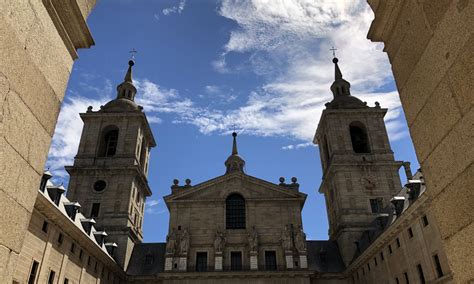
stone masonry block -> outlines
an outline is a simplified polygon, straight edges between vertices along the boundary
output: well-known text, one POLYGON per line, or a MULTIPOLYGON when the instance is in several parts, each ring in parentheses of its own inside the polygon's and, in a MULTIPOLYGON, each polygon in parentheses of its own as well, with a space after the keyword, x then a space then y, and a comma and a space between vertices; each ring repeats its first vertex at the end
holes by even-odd
POLYGON ((0 219, 0 228, 8 228, 8 230, 2 230, 2 234, 0 234, 0 244, 7 247, 18 254, 22 246, 23 241, 26 230, 28 226, 31 213, 29 212, 4 192, 5 191, 0 190, 0 208, 2 208, 2 216, 0 219))
POLYGON ((472 209, 472 205, 474 201, 474 192, 471 188, 474 183, 474 164, 471 164, 467 169, 454 179, 454 181, 443 190, 439 195, 435 197, 432 203, 433 213, 435 214, 441 234, 442 239, 448 238, 453 235, 462 228, 470 224, 474 219, 474 212, 472 209), (457 199, 459 192, 463 192, 463 196, 457 199), (456 219, 456 223, 452 221, 456 219))
MULTIPOLYGON (((451 131, 436 148, 422 164, 422 168, 430 195, 435 196, 456 178, 462 172, 471 164, 474 159, 474 109, 471 108, 470 112, 461 119, 451 131)), ((470 189, 459 189, 452 198, 464 198, 464 192, 470 189)))
POLYGON ((40 179, 40 175, 26 161, 2 138, 0 138, 0 146, 3 150, 2 155, 2 162, 0 165, 0 188, 4 193, 8 195, 22 206, 31 212, 33 209, 34 203, 36 199, 40 179))
POLYGON ((13 29, 0 13, 0 31, 2 46, 0 50, 0 71, 9 81, 9 88, 19 94, 23 102, 27 105, 29 109, 52 137, 60 107, 60 101, 40 70, 32 63, 29 55, 24 46, 19 40, 13 29))
POLYGON ((471 109, 474 104, 474 97, 473 93, 474 87, 474 34, 473 34, 456 60, 448 72, 450 87, 455 96, 458 106, 461 110, 462 114, 466 114, 471 109))
POLYGON ((474 234, 474 225, 472 222, 470 225, 464 228, 455 235, 449 239, 445 242, 446 246, 446 250, 448 257, 449 263, 452 270, 455 271, 454 276, 453 283, 471 283, 474 279, 473 261, 474 257, 474 247, 472 244, 472 237, 474 234))
POLYGON ((447 12, 444 19, 439 25, 437 30, 424 51, 424 52, 404 86, 399 85, 400 95, 402 101, 408 124, 411 125, 420 111, 431 96, 438 85, 442 80, 464 47, 470 40, 470 33, 466 24, 459 17, 459 13, 455 7, 450 7, 447 12))
POLYGON ((424 51, 428 43, 432 36, 432 34, 424 18, 419 16, 422 14, 422 10, 419 4, 414 1, 406 1, 404 11, 407 11, 403 21, 402 21, 397 25, 402 27, 398 32, 405 34, 398 47, 395 51, 390 47, 387 49, 389 53, 394 54, 392 62, 392 66, 397 85, 402 90, 404 85, 424 51))
POLYGON ((450 90, 446 77, 439 85, 418 115, 416 119, 411 126, 410 130, 413 138, 413 142, 417 150, 417 156, 421 164, 439 143, 442 139, 452 128, 461 117, 461 114, 456 103, 454 96, 450 90), (429 125, 436 125, 436 131, 433 131, 431 127, 426 127, 429 125))
POLYGON ((4 245, 0 245, 0 283, 11 283, 12 281, 11 275, 12 275, 16 264, 18 259, 18 254, 12 251, 8 248, 3 246, 4 245))
POLYGON ((3 128, 6 141, 32 166, 38 173, 42 173, 50 144, 51 137, 41 125, 21 99, 14 91, 10 91, 3 103, 3 108, 4 112, 3 117, 3 128))
POLYGON ((67 83, 72 66, 73 60, 66 48, 63 41, 59 35, 42 1, 23 1, 7 0, 9 6, 12 12, 6 15, 5 19, 10 26, 10 29, 15 32, 19 41, 32 62, 40 71, 44 75, 44 79, 51 85, 56 94, 60 94, 60 100, 64 94, 67 83))

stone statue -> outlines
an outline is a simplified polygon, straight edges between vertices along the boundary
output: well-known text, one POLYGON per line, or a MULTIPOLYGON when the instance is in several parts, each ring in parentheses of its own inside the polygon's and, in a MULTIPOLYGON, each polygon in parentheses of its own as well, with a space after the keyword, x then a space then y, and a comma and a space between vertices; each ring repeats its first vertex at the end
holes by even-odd
POLYGON ((174 254, 176 249, 177 241, 176 229, 172 229, 170 233, 167 235, 166 242, 167 240, 166 247, 166 253, 170 254, 174 254))
POLYGON ((225 234, 217 230, 215 237, 214 244, 215 252, 218 253, 223 251, 226 240, 225 234))
POLYGON ((180 239, 179 250, 180 254, 187 254, 189 248, 190 242, 190 236, 189 232, 185 229, 180 239))
POLYGON ((299 225, 295 235, 295 245, 298 251, 306 251, 306 234, 305 234, 301 225, 299 225))
POLYGON ((282 246, 284 250, 290 250, 292 249, 292 245, 291 232, 289 225, 285 225, 285 230, 284 230, 280 239, 282 246))
POLYGON ((258 234, 255 227, 253 226, 251 230, 248 235, 248 238, 250 251, 257 251, 258 249, 258 234))

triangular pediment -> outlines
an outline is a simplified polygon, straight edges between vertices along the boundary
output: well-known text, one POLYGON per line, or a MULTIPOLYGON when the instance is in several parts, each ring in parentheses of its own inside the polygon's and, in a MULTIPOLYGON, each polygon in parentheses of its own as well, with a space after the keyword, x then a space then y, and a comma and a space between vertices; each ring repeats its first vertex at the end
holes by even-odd
POLYGON ((220 176, 196 185, 175 190, 174 193, 164 197, 166 202, 181 201, 190 201, 194 200, 198 201, 211 200, 225 200, 230 193, 240 193, 245 199, 252 200, 250 199, 258 200, 271 199, 275 200, 279 199, 284 200, 299 200, 304 203, 306 198, 306 194, 300 192, 296 189, 292 189, 269 182, 258 178, 241 173, 233 173, 220 176))

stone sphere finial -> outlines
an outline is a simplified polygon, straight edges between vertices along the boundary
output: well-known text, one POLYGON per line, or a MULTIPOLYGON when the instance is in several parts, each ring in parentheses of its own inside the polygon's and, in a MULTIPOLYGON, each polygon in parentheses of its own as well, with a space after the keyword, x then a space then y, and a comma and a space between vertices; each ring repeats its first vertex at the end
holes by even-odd
POLYGON ((88 106, 87 111, 88 112, 92 112, 93 107, 92 106, 88 106))
POLYGON ((134 66, 135 62, 133 60, 129 60, 128 64, 130 65, 128 66, 134 66))
POLYGON ((291 180, 294 184, 295 183, 297 182, 297 178, 296 177, 292 177, 291 180))
POLYGON ((280 183, 284 183, 285 182, 285 178, 284 177, 280 177, 279 179, 280 183))
POLYGON ((174 185, 178 185, 179 184, 179 180, 178 179, 174 179, 173 182, 174 185))
POLYGON ((189 178, 185 180, 186 185, 190 185, 191 184, 191 180, 189 178))
POLYGON ((338 58, 334 57, 332 61, 332 62, 336 64, 337 62, 338 64, 338 58))

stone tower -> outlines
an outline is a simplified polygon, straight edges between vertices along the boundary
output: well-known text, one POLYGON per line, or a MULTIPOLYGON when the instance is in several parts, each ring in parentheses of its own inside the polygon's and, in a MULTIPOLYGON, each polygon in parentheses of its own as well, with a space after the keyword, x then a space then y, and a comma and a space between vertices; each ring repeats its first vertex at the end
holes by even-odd
POLYGON ((123 82, 117 88, 117 98, 109 102, 97 111, 93 111, 90 106, 86 113, 79 114, 84 124, 78 152, 75 158, 73 166, 65 167, 70 175, 70 180, 67 195, 70 200, 77 200, 82 206, 82 213, 97 222, 95 227, 108 233, 107 242, 115 242, 118 246, 115 253, 116 261, 126 269, 134 244, 142 241, 142 227, 145 199, 152 194, 147 179, 150 148, 156 146, 155 141, 142 107, 136 104, 134 100, 137 91, 132 81, 132 71, 133 61, 129 61, 129 67, 123 82))
POLYGON ((335 71, 335 80, 330 87, 334 97, 332 101, 326 104, 326 108, 323 112, 313 142, 319 145, 320 154, 323 172, 323 179, 319 190, 325 197, 329 223, 329 235, 331 240, 337 241, 344 261, 347 265, 352 259, 358 247, 356 242, 363 231, 370 229, 375 218, 384 213, 382 209, 390 204, 390 200, 401 187, 398 170, 402 163, 394 160, 383 118, 388 110, 380 107, 378 102, 373 108, 350 94, 350 83, 343 79, 338 64, 338 59, 334 57, 335 71))

